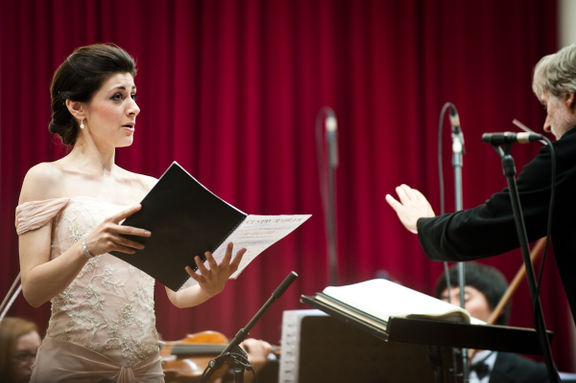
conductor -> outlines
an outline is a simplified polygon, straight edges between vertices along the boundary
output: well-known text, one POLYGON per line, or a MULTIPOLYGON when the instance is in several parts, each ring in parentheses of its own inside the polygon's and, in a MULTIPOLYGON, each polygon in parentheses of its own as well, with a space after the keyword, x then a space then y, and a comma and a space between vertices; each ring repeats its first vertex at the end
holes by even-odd
MULTIPOLYGON (((573 318, 576 323, 576 280, 572 275, 571 259, 576 255, 576 150, 576 60, 576 43, 542 58, 535 66, 532 87, 535 95, 546 109, 547 114, 543 128, 546 133, 550 133, 557 139, 553 144, 557 160, 557 172, 554 180, 556 188, 556 203, 552 218, 552 242, 558 270, 567 295, 573 318)), ((421 192, 407 185, 401 185, 395 188, 398 200, 388 193, 386 200, 395 211, 406 229, 418 235, 421 244, 428 257, 433 260, 454 261, 464 261, 493 256, 512 250, 520 246, 517 235, 508 189, 496 193, 485 203, 473 208, 436 217, 431 205, 421 192)), ((548 206, 551 195, 551 151, 549 146, 543 146, 536 157, 523 167, 517 178, 518 193, 523 209, 528 240, 533 241, 546 235, 548 206)))

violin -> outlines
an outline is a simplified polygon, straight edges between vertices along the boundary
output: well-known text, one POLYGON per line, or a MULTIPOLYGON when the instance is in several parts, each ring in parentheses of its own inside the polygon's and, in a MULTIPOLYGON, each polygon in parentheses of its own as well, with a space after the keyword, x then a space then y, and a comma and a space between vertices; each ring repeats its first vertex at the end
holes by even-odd
MULTIPOLYGON (((162 367, 165 372, 165 383, 186 383, 199 382, 204 371, 212 359, 223 351, 228 342, 227 337, 221 333, 214 331, 204 331, 198 333, 190 334, 181 340, 164 342, 160 350, 160 355, 162 359, 162 367)), ((226 371, 213 374, 213 380, 223 376, 226 371)))
MULTIPOLYGON (((220 354, 226 347, 229 341, 226 336, 219 332, 213 331, 204 331, 191 334, 180 340, 167 342, 161 341, 162 345, 160 352, 166 383, 187 383, 200 382, 202 376, 210 361, 220 354)), ((221 368, 215 371, 210 377, 209 381, 213 381, 223 377, 228 373, 228 367, 225 363, 221 368)), ((280 350, 278 346, 273 346, 271 351, 278 358, 280 350)))

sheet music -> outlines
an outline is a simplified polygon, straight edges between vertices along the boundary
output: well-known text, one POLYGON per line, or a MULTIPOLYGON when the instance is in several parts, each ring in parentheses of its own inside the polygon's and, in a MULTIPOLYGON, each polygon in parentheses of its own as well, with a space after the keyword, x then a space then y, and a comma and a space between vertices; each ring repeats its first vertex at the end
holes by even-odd
MULTIPOLYGON (((247 249, 237 270, 230 278, 235 279, 259 254, 278 241, 286 236, 312 216, 304 213, 303 215, 248 215, 244 220, 213 253, 216 262, 220 263, 224 256, 227 244, 231 242, 234 244, 234 253, 241 248, 247 249)), ((190 278, 182 288, 184 288, 197 283, 194 279, 190 278)), ((206 262, 205 267, 210 267, 206 262)))
POLYGON ((300 341, 302 319, 308 316, 327 316, 324 312, 314 309, 307 309, 305 310, 287 310, 283 312, 282 326, 281 343, 282 346, 281 351, 278 383, 297 383, 299 375, 300 341))
POLYGON ((316 299, 328 304, 343 303, 356 310, 355 316, 361 313, 369 314, 363 320, 379 319, 385 322, 391 317, 411 317, 443 319, 469 323, 483 323, 475 318, 471 318, 468 312, 459 307, 411 289, 396 283, 383 279, 374 279, 344 286, 328 286, 323 291, 324 295, 317 295, 316 299), (325 297, 330 297, 337 300, 332 302, 325 297))

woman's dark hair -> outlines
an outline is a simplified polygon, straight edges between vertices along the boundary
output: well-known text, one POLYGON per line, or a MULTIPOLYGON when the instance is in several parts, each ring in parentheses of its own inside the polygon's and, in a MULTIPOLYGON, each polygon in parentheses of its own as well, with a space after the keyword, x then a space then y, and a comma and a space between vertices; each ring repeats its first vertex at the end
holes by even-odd
MULTIPOLYGON (((508 288, 508 284, 506 279, 503 274, 494 267, 474 262, 468 262, 464 264, 464 285, 473 287, 485 296, 491 310, 494 310, 505 293, 508 288)), ((444 272, 439 278, 436 284, 435 294, 436 298, 441 298, 441 294, 447 287, 446 275, 444 272)), ((457 265, 453 265, 448 270, 451 288, 458 287, 459 281, 457 265)), ((506 325, 508 321, 510 313, 510 302, 508 302, 505 309, 496 321, 496 324, 506 325)))
POLYGON ((126 51, 114 44, 95 44, 77 48, 58 68, 53 77, 51 85, 51 97, 52 119, 49 125, 49 131, 59 135, 65 145, 75 145, 79 127, 75 118, 71 115, 66 106, 66 100, 85 102, 89 102, 94 94, 111 75, 118 73, 129 73, 136 76, 136 66, 134 60, 126 51))

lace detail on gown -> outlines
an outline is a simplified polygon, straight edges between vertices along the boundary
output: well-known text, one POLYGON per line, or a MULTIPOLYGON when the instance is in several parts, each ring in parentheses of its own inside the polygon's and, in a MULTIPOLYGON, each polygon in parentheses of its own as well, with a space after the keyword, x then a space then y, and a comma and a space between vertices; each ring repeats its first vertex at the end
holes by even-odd
MULTIPOLYGON (((158 337, 155 327, 154 300, 154 279, 129 264, 109 254, 103 254, 89 260, 71 284, 61 293, 52 299, 51 316, 46 336, 59 340, 73 343, 117 361, 119 366, 130 367, 158 352, 157 341, 158 337)), ((17 206, 17 227, 22 228, 19 234, 39 228, 53 219, 51 259, 58 256, 91 230, 104 219, 116 213, 124 207, 89 197, 75 197, 31 202, 17 206), (36 221, 32 226, 28 221, 36 221)))

